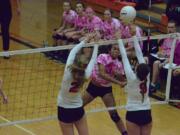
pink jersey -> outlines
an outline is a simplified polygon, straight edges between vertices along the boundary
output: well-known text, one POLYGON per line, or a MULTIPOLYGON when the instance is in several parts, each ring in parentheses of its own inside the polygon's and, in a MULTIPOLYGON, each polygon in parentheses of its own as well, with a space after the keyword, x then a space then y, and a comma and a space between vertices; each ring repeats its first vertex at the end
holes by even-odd
POLYGON ((122 63, 117 59, 112 59, 111 55, 109 54, 100 54, 97 59, 97 63, 94 68, 91 76, 93 81, 97 82, 98 84, 102 86, 107 87, 111 86, 111 82, 108 81, 103 79, 104 78, 100 77, 99 72, 98 64, 100 64, 104 65, 106 73, 110 75, 110 76, 114 76, 117 72, 121 74, 124 74, 124 71, 122 63))
MULTIPOLYGON (((167 55, 168 59, 170 56, 170 55, 172 44, 174 39, 172 38, 168 38, 164 39, 164 40, 161 46, 162 47, 160 47, 163 53, 163 54, 167 55)), ((176 43, 176 47, 177 45, 180 41, 180 40, 177 40, 176 43)))
POLYGON ((92 16, 94 17, 90 20, 91 19, 87 19, 86 27, 88 31, 88 32, 92 32, 96 30, 101 30, 102 22, 102 20, 97 16, 92 16))
POLYGON ((118 19, 114 18, 112 18, 111 21, 104 21, 102 27, 103 34, 103 38, 109 40, 114 38, 115 37, 115 33, 120 29, 120 25, 121 25, 118 19))
POLYGON ((174 63, 178 65, 179 67, 180 63, 180 43, 179 41, 177 45, 176 43, 176 46, 174 56, 174 63))
POLYGON ((63 22, 64 20, 66 24, 74 25, 76 16, 77 16, 77 13, 75 11, 71 10, 67 11, 69 12, 63 12, 63 22))
MULTIPOLYGON (((120 29, 121 31, 121 36, 123 39, 126 38, 130 38, 135 35, 131 35, 130 30, 130 25, 121 25, 120 29)), ((141 28, 137 26, 136 27, 136 35, 137 37, 141 37, 143 34, 143 32, 141 28)), ((140 43, 141 49, 143 48, 143 43, 140 43)), ((128 45, 132 46, 132 43, 128 43, 128 45)))
POLYGON ((85 28, 87 19, 83 14, 83 16, 77 15, 75 19, 75 26, 78 30, 82 30, 80 29, 85 28))
POLYGON ((120 28, 121 33, 121 37, 122 39, 126 38, 130 38, 131 37, 130 30, 128 25, 124 25, 122 24, 120 28))

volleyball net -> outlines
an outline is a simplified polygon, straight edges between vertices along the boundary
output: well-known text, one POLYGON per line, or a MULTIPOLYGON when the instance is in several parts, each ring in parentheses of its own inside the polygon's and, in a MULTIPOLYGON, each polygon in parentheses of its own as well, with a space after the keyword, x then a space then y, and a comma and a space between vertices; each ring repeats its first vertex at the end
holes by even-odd
MULTIPOLYGON (((8 97, 8 104, 4 104, 0 101, 0 126, 7 126, 15 124, 27 123, 32 122, 47 120, 56 119, 57 103, 57 97, 60 87, 65 65, 57 60, 51 59, 46 55, 53 52, 65 50, 68 50, 74 47, 76 45, 67 45, 63 46, 51 47, 32 49, 20 50, 11 51, 7 52, 0 52, 0 77, 3 81, 3 86, 2 88, 8 97), (9 55, 11 57, 9 60, 3 59, 3 57, 9 55)), ((153 40, 169 38, 174 38, 172 45, 167 78, 165 79, 165 83, 160 84, 163 86, 159 92, 163 95, 162 101, 152 102, 152 104, 167 104, 169 101, 174 102, 179 102, 179 100, 173 100, 170 96, 171 84, 172 70, 174 70, 173 62, 175 46, 176 39, 179 38, 177 33, 172 34, 168 34, 152 36, 151 35, 150 40, 153 40)), ((117 106, 110 108, 105 108, 101 100, 97 100, 87 105, 86 109, 88 113, 91 113, 105 111, 113 109, 125 109, 126 99, 126 93, 117 86, 113 84, 113 94, 114 94, 117 106)), ((111 44, 117 44, 117 40, 111 40, 107 41, 101 41, 96 43, 96 45, 105 46, 111 44)), ((150 38, 146 37, 142 37, 137 39, 140 41, 146 41, 150 38)), ((133 38, 123 40, 124 43, 133 41, 133 38)), ((95 43, 89 43, 85 46, 93 46, 95 43)), ((86 89, 87 83, 83 87, 84 91, 86 89)))

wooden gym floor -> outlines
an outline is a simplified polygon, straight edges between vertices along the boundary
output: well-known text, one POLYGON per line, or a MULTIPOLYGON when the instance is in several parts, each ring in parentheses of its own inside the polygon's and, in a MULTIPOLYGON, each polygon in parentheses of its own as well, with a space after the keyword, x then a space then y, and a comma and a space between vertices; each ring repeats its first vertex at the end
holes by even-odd
MULTIPOLYGON (((47 40, 52 43, 51 35, 54 28, 58 27, 62 11, 62 0, 43 0, 39 1, 35 0, 29 1, 21 1, 21 15, 19 16, 14 12, 15 6, 13 3, 13 18, 11 26, 11 33, 13 36, 23 40, 27 40, 33 43, 38 47, 41 47, 42 41, 47 40)), ((179 135, 180 131, 180 120, 179 113, 180 115, 180 110, 171 106, 167 105, 152 105, 153 124, 152 135, 179 135)), ((57 75, 52 76, 47 75, 44 69, 42 73, 39 69, 35 68, 30 72, 34 73, 30 75, 27 72, 27 75, 35 77, 39 77, 40 76, 44 77, 43 83, 47 82, 47 80, 51 80, 50 84, 53 84, 55 92, 50 94, 49 91, 45 91, 49 94, 45 96, 47 96, 48 100, 52 100, 52 108, 54 109, 50 113, 55 114, 56 99, 61 79, 60 77, 63 73, 64 65, 47 59, 43 54, 38 55, 34 55, 33 57, 28 57, 28 64, 32 65, 33 61, 37 64, 36 58, 44 62, 42 66, 47 66, 45 67, 38 67, 45 69, 53 69, 53 74, 57 75)), ((26 124, 4 127, 0 127, 0 135, 61 135, 60 129, 56 120, 51 120, 49 121, 36 123, 26 124)), ((87 119, 89 127, 90 135, 115 135, 119 134, 115 126, 110 119, 107 112, 100 112, 98 113, 92 113, 87 115, 87 119)), ((23 62, 21 62, 27 58, 21 57, 12 56, 9 60, 5 60, 2 58, 0 58, 0 74, 2 78, 8 74, 6 67, 10 65, 22 70, 25 66, 23 62)), ((117 104, 123 105, 125 104, 126 96, 123 91, 116 86, 115 85, 113 91, 116 98, 117 104)), ((15 73, 16 68, 13 68, 12 71, 8 70, 8 71, 13 77, 9 80, 11 78, 5 77, 4 85, 5 91, 8 95, 13 93, 13 90, 6 91, 6 87, 8 88, 14 83, 12 80, 17 78, 15 73)), ((11 39, 11 45, 10 50, 28 49, 29 48, 20 43, 15 42, 11 39)), ((103 107, 102 102, 98 99, 91 104, 87 106, 88 110, 95 107, 103 107)), ((11 99, 11 94, 9 97, 10 102, 7 108, 11 108, 14 101, 20 98, 18 95, 17 99, 11 99)), ((124 120, 125 118, 125 110, 120 110, 119 113, 124 120)), ((15 110, 18 115, 25 115, 23 110, 15 110)), ((0 115, 0 123, 11 119, 6 119, 0 115)), ((40 89, 35 89, 36 93, 43 95, 40 89)), ((23 103, 17 101, 16 106, 20 106, 23 107, 23 103)), ((15 91, 20 93, 25 90, 20 89, 16 89, 15 91)), ((24 92, 23 98, 29 96, 28 93, 24 92)), ((0 104, 2 110, 7 105, 0 104)), ((28 87, 29 84, 24 83, 24 87, 28 87)), ((0 44, 2 47, 2 41, 0 37, 0 44)), ((42 105, 40 104, 36 106, 36 107, 40 107, 42 105)), ((38 104, 40 100, 36 100, 37 104, 38 104)), ((46 102, 44 99, 40 102, 46 102)), ((7 114, 2 115, 8 116, 8 111, 7 114)), ((0 109, 0 114, 2 114, 2 113, 0 109)), ((48 87, 51 89, 51 86, 48 87)), ((25 76, 26 78, 29 76, 25 76)))

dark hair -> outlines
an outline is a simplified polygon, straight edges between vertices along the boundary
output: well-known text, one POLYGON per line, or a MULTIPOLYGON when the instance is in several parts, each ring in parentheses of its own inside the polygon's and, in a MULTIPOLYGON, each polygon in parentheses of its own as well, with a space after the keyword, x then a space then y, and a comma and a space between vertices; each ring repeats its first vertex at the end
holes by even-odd
POLYGON ((80 87, 85 81, 85 76, 84 78, 85 74, 85 70, 90 60, 90 59, 85 57, 84 54, 82 54, 81 50, 77 55, 76 53, 75 59, 73 64, 68 66, 68 69, 69 67, 71 73, 74 74, 76 73, 82 77, 82 79, 77 80, 77 82, 79 85, 80 87))
POLYGON ((85 4, 81 2, 77 2, 76 5, 79 4, 81 4, 85 10, 85 4))
POLYGON ((107 50, 110 51, 112 49, 113 45, 114 44, 110 44, 107 46, 107 50))
POLYGON ((176 27, 176 21, 171 19, 171 20, 168 21, 168 23, 174 23, 176 27))
MULTIPOLYGON (((107 46, 108 54, 110 52, 113 47, 114 46, 118 46, 118 44, 110 44, 107 46)), ((105 45, 105 47, 106 47, 106 46, 105 45)))
POLYGON ((136 74, 137 76, 140 80, 141 81, 146 80, 148 73, 149 75, 150 69, 148 65, 149 64, 142 63, 138 65, 136 70, 136 74))

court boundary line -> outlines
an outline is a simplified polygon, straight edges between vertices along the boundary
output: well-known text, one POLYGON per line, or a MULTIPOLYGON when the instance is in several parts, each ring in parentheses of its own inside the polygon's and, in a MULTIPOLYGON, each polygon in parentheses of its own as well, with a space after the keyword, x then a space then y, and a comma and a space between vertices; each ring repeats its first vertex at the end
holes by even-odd
POLYGON ((39 48, 34 44, 41 45, 40 43, 35 43, 35 42, 28 39, 22 38, 24 37, 18 36, 16 35, 11 33, 10 38, 12 40, 27 47, 32 49, 39 48))
MULTIPOLYGON (((12 125, 19 129, 31 135, 36 135, 36 134, 29 130, 17 124, 12 125)), ((11 121, 1 116, 0 115, 0 119, 1 119, 7 122, 11 122, 11 121)))
MULTIPOLYGON (((36 43, 35 41, 32 41, 28 39, 26 39, 20 36, 15 35, 17 34, 10 33, 10 40, 11 40, 25 46, 32 49, 35 48, 39 48, 34 44, 41 45, 40 43, 36 43)), ((2 36, 1 31, 0 33, 1 38, 2 36)))

